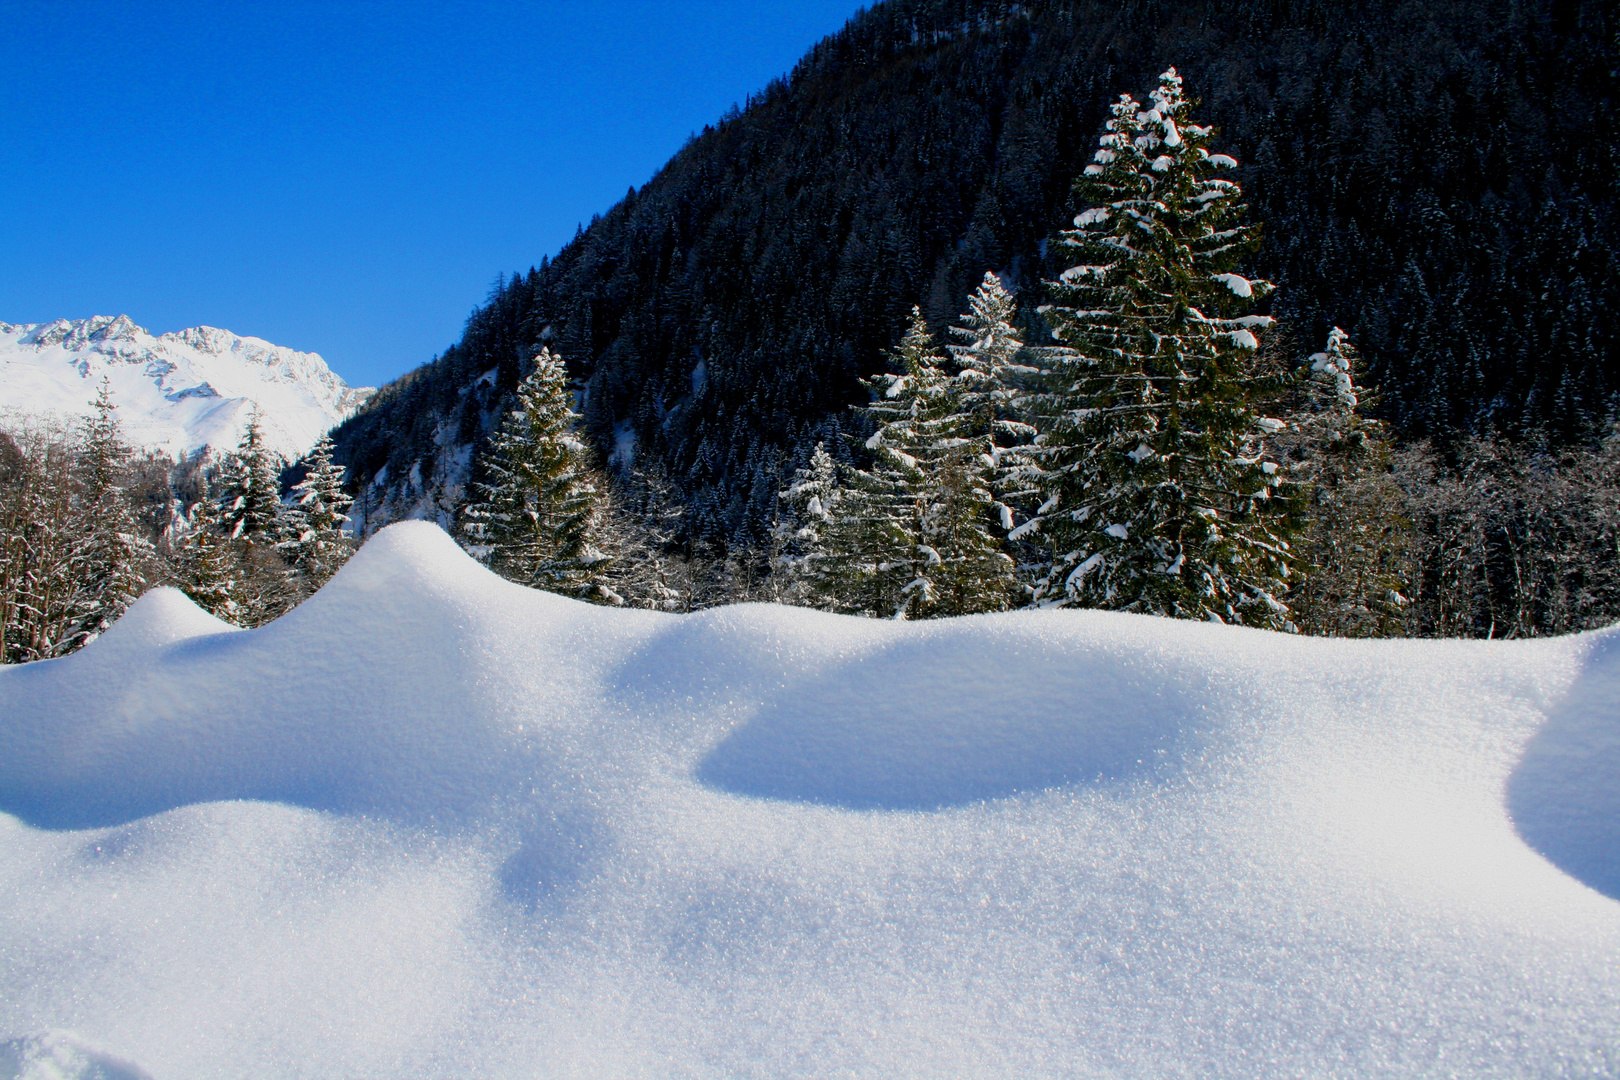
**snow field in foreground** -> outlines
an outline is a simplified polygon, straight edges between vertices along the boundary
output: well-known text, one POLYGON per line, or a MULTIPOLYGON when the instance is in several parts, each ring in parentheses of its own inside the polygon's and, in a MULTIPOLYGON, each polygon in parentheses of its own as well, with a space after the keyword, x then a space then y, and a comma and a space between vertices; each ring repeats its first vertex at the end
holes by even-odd
POLYGON ((74 658, 0 670, 0 1073, 43 1069, 46 1053, 167 1078, 448 1076, 1620 1076, 1620 637, 1610 632, 1534 643, 1334 642, 1096 612, 1029 612, 918 624, 878 623, 755 604, 684 616, 605 610, 522 589, 487 574, 432 525, 385 529, 313 600, 261 631, 230 631, 169 590, 148 594, 115 629, 74 658))

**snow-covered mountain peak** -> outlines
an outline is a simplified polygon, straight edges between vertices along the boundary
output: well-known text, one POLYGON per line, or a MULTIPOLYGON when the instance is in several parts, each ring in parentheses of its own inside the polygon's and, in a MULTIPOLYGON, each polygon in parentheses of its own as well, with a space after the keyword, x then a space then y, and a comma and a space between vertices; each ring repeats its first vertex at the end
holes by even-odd
POLYGON ((72 350, 86 349, 116 341, 136 343, 139 336, 151 336, 125 315, 113 316, 97 316, 83 320, 58 319, 50 323, 18 326, 0 323, 0 332, 23 331, 22 342, 42 349, 57 345, 72 350))
POLYGON ((349 387, 315 352, 302 352, 215 327, 201 326, 155 336, 125 315, 32 324, 0 323, 0 411, 66 419, 86 414, 102 379, 108 378, 128 440, 138 445, 177 454, 205 448, 230 449, 238 443, 255 406, 260 411, 271 447, 290 460, 306 452, 321 435, 355 411, 371 391, 349 387))

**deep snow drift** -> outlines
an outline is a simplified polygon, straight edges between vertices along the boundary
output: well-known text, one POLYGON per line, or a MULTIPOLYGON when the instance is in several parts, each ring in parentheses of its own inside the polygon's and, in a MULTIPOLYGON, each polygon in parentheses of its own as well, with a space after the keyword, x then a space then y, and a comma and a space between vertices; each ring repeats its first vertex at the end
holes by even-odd
POLYGON ((226 451, 237 447, 255 405, 261 410, 267 444, 289 461, 304 455, 320 436, 353 413, 371 391, 352 389, 319 357, 212 327, 197 327, 156 337, 124 316, 86 319, 41 324, 0 324, 0 412, 70 420, 90 412, 103 378, 107 378, 125 437, 134 445, 175 455, 209 446, 226 451))
POLYGON ((682 617, 594 608, 500 582, 430 525, 385 529, 313 600, 264 630, 230 631, 170 591, 151 593, 106 636, 75 657, 0 671, 0 1065, 62 1054, 165 1077, 1012 1076, 1024 1077, 1620 1076, 1620 634, 1524 643, 1342 643, 1104 613, 1036 612, 918 624, 879 623, 753 604, 682 617))

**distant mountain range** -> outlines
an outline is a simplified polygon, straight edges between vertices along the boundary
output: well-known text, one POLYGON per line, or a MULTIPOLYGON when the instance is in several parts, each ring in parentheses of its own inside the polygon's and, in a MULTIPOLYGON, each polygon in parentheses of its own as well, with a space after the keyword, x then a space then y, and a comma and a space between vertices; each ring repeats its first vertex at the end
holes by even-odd
POLYGON ((321 357, 204 325, 156 337, 123 315, 37 324, 0 323, 0 413, 67 419, 88 413, 103 378, 107 378, 125 436, 132 445, 178 455, 209 447, 224 451, 236 447, 254 408, 259 408, 268 444, 290 462, 308 451, 321 435, 352 414, 373 391, 353 388, 331 371, 321 357))

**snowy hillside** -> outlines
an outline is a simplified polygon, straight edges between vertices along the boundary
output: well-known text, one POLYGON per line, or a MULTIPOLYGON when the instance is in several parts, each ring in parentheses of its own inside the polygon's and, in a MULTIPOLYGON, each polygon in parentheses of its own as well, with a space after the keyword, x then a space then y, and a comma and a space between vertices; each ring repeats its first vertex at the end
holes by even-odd
POLYGON ((299 352, 210 327, 198 327, 155 337, 123 316, 23 325, 0 323, 0 412, 75 417, 87 412, 103 377, 108 377, 127 440, 135 444, 178 454, 202 447, 235 448, 255 403, 261 409, 270 446, 289 460, 302 455, 325 432, 354 412, 369 391, 350 388, 317 354, 299 352))
POLYGON ((1618 1076, 1620 1061, 1620 633, 1531 642, 1339 642, 1107 613, 1044 611, 899 625, 754 604, 680 616, 595 608, 497 580, 430 524, 406 523, 380 532, 316 598, 261 631, 230 631, 173 591, 157 590, 79 655, 0 671, 0 1064, 157 1077, 1217 1077, 1618 1076))

